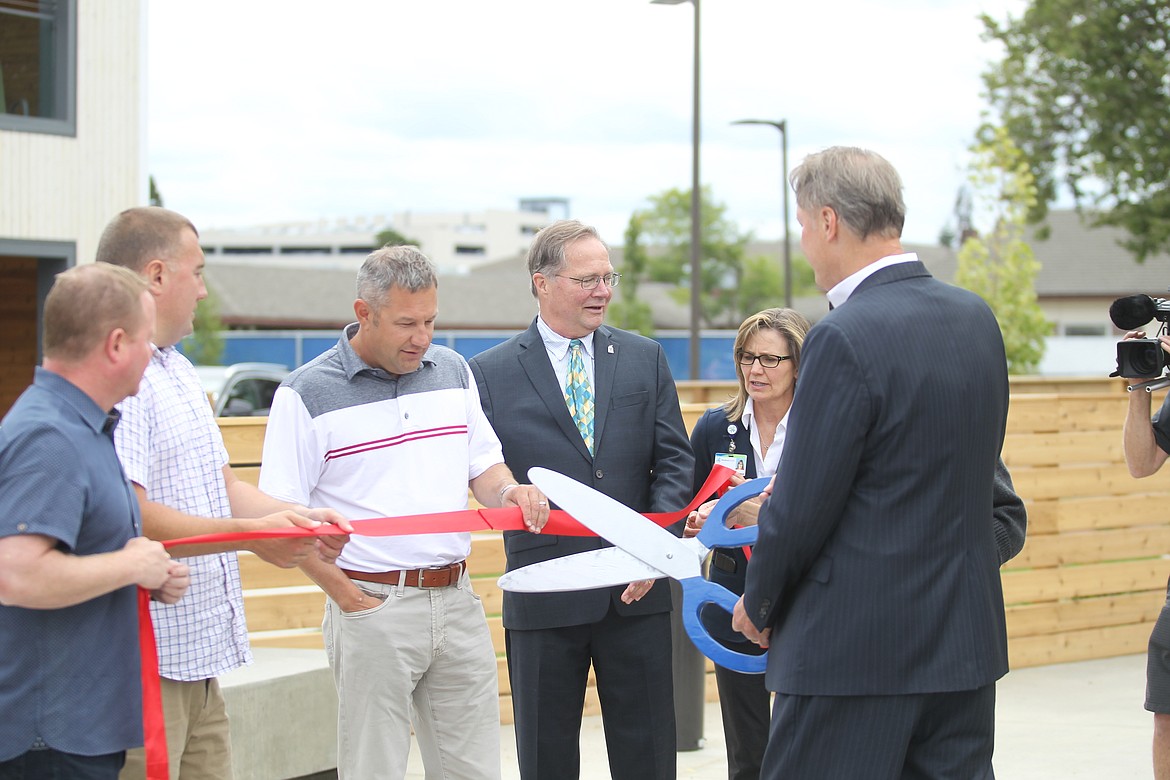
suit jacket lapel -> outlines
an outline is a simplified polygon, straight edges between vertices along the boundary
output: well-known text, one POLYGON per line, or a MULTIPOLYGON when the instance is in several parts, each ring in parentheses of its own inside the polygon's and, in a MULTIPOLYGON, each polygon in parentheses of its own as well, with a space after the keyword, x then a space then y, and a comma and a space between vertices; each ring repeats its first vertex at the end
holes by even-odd
MULTIPOLYGON (((519 342, 520 349, 519 358, 520 364, 537 395, 546 406, 558 426, 569 441, 573 443, 586 459, 592 458, 568 410, 560 378, 555 375, 544 344, 534 320, 531 326, 522 336, 519 342)), ((595 447, 598 440, 598 428, 595 396, 595 431, 594 435, 595 447)))
POLYGON ((593 340, 594 360, 594 452, 599 451, 606 420, 619 356, 617 347, 610 339, 610 331, 604 325, 595 331, 593 340))

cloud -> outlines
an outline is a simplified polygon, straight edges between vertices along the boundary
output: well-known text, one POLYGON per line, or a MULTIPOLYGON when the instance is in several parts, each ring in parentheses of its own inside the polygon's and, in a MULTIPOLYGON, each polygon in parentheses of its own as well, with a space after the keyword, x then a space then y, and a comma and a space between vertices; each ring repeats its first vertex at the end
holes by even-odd
MULTIPOLYGON (((457 211, 515 207, 521 196, 568 196, 573 215, 598 225, 609 242, 618 242, 629 214, 662 189, 690 187, 692 8, 628 0, 517 0, 413 3, 361 0, 329 7, 321 3, 211 0, 187 5, 148 0, 148 161, 168 204, 205 227, 400 211, 457 211)), ((768 239, 782 234, 779 135, 768 127, 731 127, 740 118, 787 119, 790 166, 812 151, 839 143, 871 146, 899 167, 906 183, 909 240, 933 241, 949 214, 981 108, 979 74, 994 49, 979 40, 979 11, 1002 18, 1019 0, 896 0, 878 5, 860 0, 796 4, 759 0, 728 0, 702 5, 702 179, 743 226, 768 239)))

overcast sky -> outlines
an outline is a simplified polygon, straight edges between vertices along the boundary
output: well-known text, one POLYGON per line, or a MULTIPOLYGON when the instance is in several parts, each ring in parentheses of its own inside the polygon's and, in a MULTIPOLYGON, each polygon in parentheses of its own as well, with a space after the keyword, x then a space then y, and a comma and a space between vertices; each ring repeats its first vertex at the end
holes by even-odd
MULTIPOLYGON (((356 0, 338 4, 292 0, 202 0, 197 3, 148 0, 147 161, 168 206, 186 214, 202 229, 270 222, 392 213, 514 209, 521 197, 569 197, 571 216, 599 226, 606 241, 619 244, 631 211, 645 207, 647 196, 691 183, 692 6, 651 5, 647 0, 356 0)), ((737 118, 787 119, 790 167, 811 151, 838 144, 867 146, 886 156, 902 172, 908 209, 905 240, 934 243, 966 176, 967 150, 984 107, 980 74, 1001 51, 980 39, 980 12, 1001 20, 1022 10, 1024 0, 820 0, 702 0, 702 179, 742 228, 770 240, 782 236, 780 133, 770 127, 732 127, 737 118)))

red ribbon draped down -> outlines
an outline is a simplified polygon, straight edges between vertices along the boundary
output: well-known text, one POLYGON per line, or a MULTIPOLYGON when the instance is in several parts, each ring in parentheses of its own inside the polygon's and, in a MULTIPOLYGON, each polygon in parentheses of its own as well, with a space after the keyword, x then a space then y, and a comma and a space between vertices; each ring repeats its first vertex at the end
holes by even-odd
MULTIPOLYGON (((355 535, 387 536, 453 532, 525 530, 521 510, 517 507, 465 510, 396 517, 386 517, 351 521, 355 535)), ((155 637, 149 608, 150 596, 148 591, 139 589, 139 644, 141 653, 146 780, 169 780, 169 769, 155 637)), ((186 545, 220 543, 260 539, 339 534, 344 533, 334 525, 323 525, 315 528, 295 527, 244 532, 217 533, 172 540, 163 543, 168 549, 186 545)), ((735 471, 723 466, 715 466, 701 489, 687 506, 675 512, 644 514, 647 518, 664 528, 683 519, 707 498, 726 486, 735 471)), ((541 533, 568 536, 591 536, 596 535, 562 510, 553 510, 541 533)))

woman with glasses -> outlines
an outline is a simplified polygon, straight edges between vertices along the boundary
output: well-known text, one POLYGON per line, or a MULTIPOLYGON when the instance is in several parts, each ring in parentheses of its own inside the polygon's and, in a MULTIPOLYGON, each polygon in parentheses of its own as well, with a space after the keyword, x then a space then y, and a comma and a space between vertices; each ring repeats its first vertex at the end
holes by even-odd
MULTIPOLYGON (((748 317, 739 327, 734 346, 738 387, 735 396, 719 407, 708 410, 696 424, 691 437, 695 458, 694 489, 697 493, 715 464, 726 465, 744 476, 732 478, 734 484, 759 477, 774 477, 779 462, 798 373, 801 345, 811 324, 793 309, 770 308, 748 317)), ((729 780, 757 780, 768 736, 771 703, 762 675, 744 674, 715 666, 727 751, 729 780)), ((748 558, 744 551, 715 550, 707 576, 737 594, 743 594, 748 558)), ((703 623, 714 638, 735 651, 753 654, 764 652, 731 628, 729 614, 709 605, 702 614, 703 623)), ((729 518, 738 525, 754 524, 759 502, 743 503, 729 518)), ((715 503, 709 502, 688 518, 684 536, 696 535, 715 503)))

